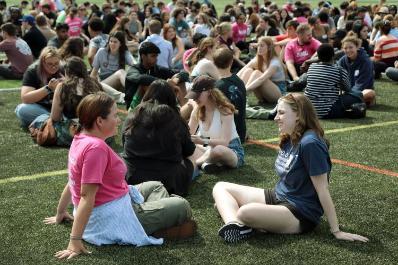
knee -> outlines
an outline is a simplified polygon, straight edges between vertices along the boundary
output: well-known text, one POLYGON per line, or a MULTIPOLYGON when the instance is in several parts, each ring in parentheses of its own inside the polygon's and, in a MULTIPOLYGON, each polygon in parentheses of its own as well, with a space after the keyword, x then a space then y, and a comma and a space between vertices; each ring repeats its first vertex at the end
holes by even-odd
POLYGON ((252 207, 248 204, 240 207, 237 212, 237 216, 238 220, 247 225, 253 223, 254 218, 255 220, 256 211, 253 211, 252 207))
POLYGON ((185 199, 179 196, 175 195, 172 195, 174 196, 166 199, 169 200, 168 206, 166 207, 169 212, 172 213, 176 214, 179 218, 180 222, 182 222, 187 219, 190 219, 192 216, 192 212, 191 207, 188 201, 185 199))
POLYGON ((213 197, 214 197, 218 194, 224 191, 226 191, 229 183, 227 182, 217 182, 213 188, 212 195, 213 193, 213 197))
POLYGON ((215 159, 218 160, 216 159, 221 159, 223 156, 224 152, 222 146, 214 146, 216 147, 212 148, 211 153, 211 158, 215 159))

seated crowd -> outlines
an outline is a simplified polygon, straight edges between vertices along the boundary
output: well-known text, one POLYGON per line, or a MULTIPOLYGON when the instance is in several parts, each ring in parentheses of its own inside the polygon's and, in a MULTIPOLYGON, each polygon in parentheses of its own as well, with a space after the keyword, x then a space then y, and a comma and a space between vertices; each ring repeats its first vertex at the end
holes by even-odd
POLYGON ((82 240, 97 245, 109 244, 158 245, 166 238, 191 236, 196 228, 188 201, 182 197, 188 194, 191 183, 203 172, 211 174, 222 170, 240 168, 245 164, 243 143, 248 139, 245 119, 254 117, 252 112, 271 104, 265 119, 274 119, 279 127, 280 147, 275 166, 279 180, 274 189, 263 189, 225 182, 218 182, 213 189, 215 205, 225 223, 218 233, 227 242, 235 242, 253 235, 254 230, 285 234, 298 234, 311 231, 319 225, 321 216, 325 213, 332 233, 337 239, 367 241, 365 237, 340 231, 335 209, 328 188, 331 165, 328 142, 318 119, 364 117, 366 109, 376 105, 374 81, 384 75, 398 82, 398 7, 382 5, 362 6, 355 0, 345 1, 336 7, 327 1, 320 1, 316 7, 301 1, 289 1, 281 7, 270 1, 245 3, 239 0, 227 5, 219 16, 211 1, 173 0, 169 2, 146 0, 142 6, 135 1, 105 1, 101 7, 88 2, 41 0, 8 7, 5 1, 0 1, 1 52, 7 57, 0 63, 0 78, 22 80, 21 103, 16 106, 15 113, 22 126, 28 129, 39 144, 69 146, 68 166, 69 181, 61 195, 56 216, 46 218, 45 223, 52 224, 74 219, 68 248, 55 254, 60 258, 71 258, 87 251, 82 240), (123 152, 121 157, 108 146, 109 140, 119 132, 118 105, 126 108, 128 115, 122 127, 123 152), (258 108, 253 109, 248 104, 247 96, 251 91, 258 101, 258 108), (68 204, 73 204, 73 218, 67 211, 68 204))

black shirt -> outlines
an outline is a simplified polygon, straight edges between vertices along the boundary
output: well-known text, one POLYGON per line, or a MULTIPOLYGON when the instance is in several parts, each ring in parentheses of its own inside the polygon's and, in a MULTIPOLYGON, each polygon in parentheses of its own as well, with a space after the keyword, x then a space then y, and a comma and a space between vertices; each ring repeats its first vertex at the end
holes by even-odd
POLYGON ((235 107, 235 109, 239 111, 234 115, 234 119, 237 131, 238 134, 242 143, 245 141, 246 133, 245 113, 246 111, 246 90, 245 86, 243 82, 236 74, 232 74, 231 76, 226 78, 222 78, 216 82, 215 87, 222 91, 225 95, 235 107))
POLYGON ((23 36, 23 38, 27 43, 31 49, 32 53, 35 58, 38 58, 43 48, 47 46, 47 40, 43 34, 41 32, 36 26, 32 26, 30 30, 23 36))
MULTIPOLYGON (((32 87, 36 89, 39 89, 45 85, 40 79, 38 75, 38 63, 34 63, 36 64, 31 65, 24 74, 22 82, 22 86, 27 86, 32 87)), ((53 97, 53 93, 51 93, 45 97, 37 103, 49 109, 51 109, 52 101, 53 97)), ((60 78, 61 76, 59 72, 50 77, 49 80, 51 80, 51 78, 60 78)))

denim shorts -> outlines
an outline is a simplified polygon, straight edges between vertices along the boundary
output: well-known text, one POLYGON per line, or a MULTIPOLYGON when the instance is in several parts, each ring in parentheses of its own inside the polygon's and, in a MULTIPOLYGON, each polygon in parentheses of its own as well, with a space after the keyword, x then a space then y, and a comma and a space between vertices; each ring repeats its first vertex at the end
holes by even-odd
POLYGON ((285 95, 287 92, 286 81, 273 81, 273 82, 279 89, 282 95, 285 95))
POLYGON ((241 167, 244 163, 244 150, 241 143, 239 138, 233 138, 229 143, 228 148, 229 148, 237 155, 238 161, 236 167, 237 168, 241 167))

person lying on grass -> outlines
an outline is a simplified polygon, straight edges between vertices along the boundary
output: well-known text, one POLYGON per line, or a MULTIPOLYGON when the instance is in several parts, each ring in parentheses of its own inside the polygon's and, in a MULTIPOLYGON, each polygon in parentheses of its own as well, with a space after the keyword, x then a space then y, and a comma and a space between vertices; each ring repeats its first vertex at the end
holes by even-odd
POLYGON ((213 189, 213 196, 218 210, 225 224, 218 233, 226 242, 231 243, 247 238, 253 234, 253 228, 273 233, 286 234, 298 234, 312 231, 320 222, 321 216, 325 213, 330 226, 330 232, 338 239, 342 240, 367 242, 368 238, 355 234, 347 233, 340 230, 333 201, 328 189, 329 178, 331 169, 331 161, 329 155, 327 141, 324 137, 324 133, 311 103, 304 95, 295 93, 286 95, 279 100, 275 120, 278 124, 281 140, 279 145, 280 149, 275 163, 276 171, 280 178, 274 189, 264 189, 223 182, 217 183, 213 189))
POLYGON ((84 245, 82 240, 98 246, 113 244, 142 246, 149 245, 159 245, 163 243, 163 239, 158 239, 147 235, 152 234, 157 237, 163 235, 171 237, 183 238, 192 235, 196 228, 195 222, 191 220, 191 209, 189 203, 181 197, 170 197, 166 190, 161 183, 156 181, 146 182, 130 187, 125 180, 127 168, 122 159, 105 143, 105 139, 113 136, 118 132, 117 128, 120 121, 117 115, 117 105, 107 94, 100 92, 86 96, 77 107, 77 115, 82 128, 79 134, 75 135, 69 152, 68 161, 69 180, 62 193, 58 206, 56 216, 45 218, 44 223, 49 224, 58 224, 65 220, 73 220, 67 209, 71 201, 74 206, 74 220, 68 247, 64 250, 56 252, 55 257, 60 259, 67 258, 69 259, 88 252, 84 245), (168 235, 167 228, 176 228, 173 235, 168 235))

